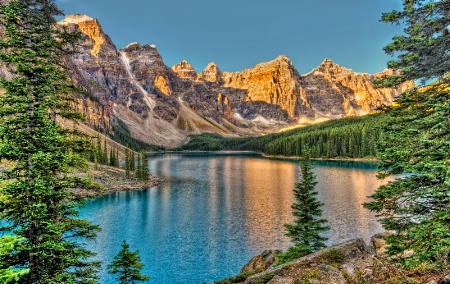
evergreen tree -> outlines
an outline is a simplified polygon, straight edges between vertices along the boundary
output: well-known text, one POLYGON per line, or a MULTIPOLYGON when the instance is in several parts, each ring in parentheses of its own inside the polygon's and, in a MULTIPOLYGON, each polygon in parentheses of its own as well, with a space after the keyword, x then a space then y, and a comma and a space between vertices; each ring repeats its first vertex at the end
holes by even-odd
POLYGON ((0 158, 14 162, 11 167, 3 171, 0 189, 0 219, 5 221, 0 227, 0 233, 7 232, 23 240, 14 253, 0 254, 0 269, 27 269, 28 273, 20 278, 19 283, 96 283, 96 264, 88 260, 93 254, 82 247, 82 240, 94 237, 98 227, 76 217, 80 198, 68 188, 85 188, 85 180, 72 175, 73 168, 77 167, 81 170, 87 170, 87 164, 82 156, 89 145, 85 138, 75 129, 62 128, 57 122, 55 118, 76 119, 82 118, 79 113, 74 112, 72 94, 74 90, 62 66, 63 57, 69 55, 79 37, 64 30, 56 30, 54 16, 62 15, 53 0, 14 0, 0 6, 0 23, 4 28, 5 36, 0 42, 0 60, 9 70, 12 76, 0 79, 1 87, 5 90, 0 99, 0 158))
POLYGON ((122 248, 112 261, 107 267, 108 273, 117 275, 116 280, 121 284, 134 284, 140 282, 149 281, 150 277, 146 275, 141 274, 142 267, 145 266, 141 263, 138 251, 132 253, 129 249, 129 245, 125 240, 122 245, 122 248))
POLYGON ((450 66, 450 46, 449 25, 450 1, 404 1, 404 11, 395 11, 383 15, 383 21, 393 23, 404 22, 406 26, 404 35, 394 37, 394 42, 384 49, 389 53, 400 52, 399 60, 390 62, 388 66, 400 68, 404 75, 386 79, 380 84, 393 85, 407 79, 422 79, 439 78, 435 84, 418 90, 414 89, 404 93, 395 106, 389 108, 385 111, 397 118, 396 123, 385 126, 385 138, 378 146, 381 163, 379 176, 382 178, 393 175, 402 176, 381 187, 372 195, 373 201, 364 205, 371 210, 377 212, 385 229, 395 231, 394 235, 388 238, 388 254, 403 262, 407 266, 413 266, 425 262, 447 265, 450 260, 450 167, 449 159, 450 147, 450 92, 446 75, 450 66), (407 255, 401 253, 407 250, 412 251, 407 255))
POLYGON ((103 141, 103 150, 102 154, 103 160, 103 164, 108 164, 107 146, 106 137, 103 141))
POLYGON ((142 175, 142 162, 140 153, 138 153, 137 158, 137 166, 135 172, 135 177, 139 180, 141 179, 142 175))
POLYGON ((145 151, 142 151, 141 154, 141 169, 140 177, 141 181, 146 182, 148 181, 148 162, 147 155, 145 151))
POLYGON ((324 242, 328 239, 320 234, 330 229, 326 224, 328 220, 320 219, 322 213, 321 208, 324 204, 316 199, 317 193, 315 190, 316 181, 315 176, 312 171, 312 166, 309 161, 309 154, 305 154, 300 161, 301 176, 301 181, 295 184, 294 195, 296 201, 292 205, 294 219, 294 224, 285 224, 287 231, 286 236, 290 237, 295 246, 289 248, 287 252, 280 254, 278 262, 283 263, 299 258, 326 247, 324 242))
POLYGON ((129 178, 130 176, 130 171, 131 165, 130 167, 131 162, 130 153, 127 147, 125 150, 125 167, 126 177, 129 178))
POLYGON ((95 153, 96 153, 96 162, 100 163, 101 165, 102 161, 102 148, 101 139, 99 135, 97 135, 96 138, 97 141, 95 153))
POLYGON ((136 169, 135 162, 136 164, 135 155, 134 151, 132 151, 131 149, 131 158, 130 171, 135 171, 136 169))
POLYGON ((403 0, 403 11, 391 11, 382 15, 382 21, 393 24, 398 24, 403 23, 405 27, 403 35, 397 35, 393 37, 393 41, 384 48, 385 52, 390 55, 398 55, 398 59, 389 61, 388 68, 399 69, 402 75, 392 76, 387 80, 377 81, 384 86, 394 85, 407 80, 422 80, 422 82, 432 79, 439 79, 448 81, 450 78, 446 75, 450 69, 450 56, 449 52, 450 44, 450 17, 448 16, 450 12, 450 4, 448 0, 429 1, 417 0, 403 0))
MULTIPOLYGON (((19 238, 16 236, 4 236, 0 238, 0 255, 7 255, 14 254, 18 250, 20 250, 19 246, 24 239, 19 238)), ((0 282, 5 284, 10 283, 18 283, 19 279, 28 273, 30 271, 27 269, 16 269, 13 267, 6 268, 0 269, 0 282)))
POLYGON ((110 153, 109 157, 110 157, 109 161, 109 165, 111 166, 115 166, 115 156, 114 158, 115 152, 111 146, 110 148, 110 153))
POLYGON ((120 167, 119 154, 119 149, 116 149, 116 153, 115 158, 116 156, 116 162, 115 166, 118 167, 120 167))

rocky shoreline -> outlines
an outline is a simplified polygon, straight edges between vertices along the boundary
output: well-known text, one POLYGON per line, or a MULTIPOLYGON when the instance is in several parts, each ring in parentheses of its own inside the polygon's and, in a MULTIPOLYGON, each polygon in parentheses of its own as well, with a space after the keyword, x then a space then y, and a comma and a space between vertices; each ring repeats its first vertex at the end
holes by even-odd
POLYGON ((79 175, 91 179, 93 184, 98 185, 95 189, 83 190, 76 189, 75 192, 81 196, 90 197, 99 196, 115 192, 142 190, 159 185, 165 181, 164 178, 151 175, 148 176, 148 182, 143 182, 133 177, 126 177, 125 171, 124 169, 103 165, 98 165, 96 166, 91 166, 91 169, 88 174, 81 174, 79 175))

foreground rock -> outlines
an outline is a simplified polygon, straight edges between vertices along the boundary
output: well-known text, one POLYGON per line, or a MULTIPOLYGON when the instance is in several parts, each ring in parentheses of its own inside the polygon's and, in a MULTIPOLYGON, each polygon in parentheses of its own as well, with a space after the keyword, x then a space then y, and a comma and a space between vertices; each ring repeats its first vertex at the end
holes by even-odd
MULTIPOLYGON (((270 255, 266 252, 257 256, 244 266, 240 275, 213 283, 227 284, 232 283, 259 284, 263 283, 274 284, 326 283, 343 284, 347 283, 354 284, 366 283, 367 284, 392 283, 421 283, 434 284, 449 283, 445 281, 450 281, 449 271, 436 271, 436 269, 424 267, 419 270, 406 271, 397 266, 390 263, 384 258, 377 254, 372 244, 367 246, 362 239, 355 239, 333 246, 329 247, 317 252, 282 265, 276 266, 271 266, 265 271, 252 275, 249 271, 248 267, 256 267, 260 260, 264 259, 264 255, 270 255)), ((382 240, 389 234, 380 234, 371 239, 379 245, 378 250, 382 247, 382 240)))
POLYGON ((281 253, 283 251, 277 250, 267 250, 262 253, 252 258, 248 263, 243 266, 240 272, 241 273, 246 273, 250 272, 263 271, 267 270, 270 266, 274 264, 276 260, 276 255, 281 253))

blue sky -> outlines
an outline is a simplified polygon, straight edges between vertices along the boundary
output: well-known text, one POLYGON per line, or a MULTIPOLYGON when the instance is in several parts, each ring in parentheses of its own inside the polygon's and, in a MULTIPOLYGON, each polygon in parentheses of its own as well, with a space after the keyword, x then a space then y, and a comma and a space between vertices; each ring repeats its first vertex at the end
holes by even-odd
POLYGON ((59 7, 67 14, 86 14, 99 20, 104 31, 108 34, 119 49, 132 42, 155 44, 167 65, 171 66, 185 59, 200 73, 209 62, 215 62, 222 71, 240 71, 261 62, 271 60, 282 54, 289 56, 295 66, 301 74, 306 73, 328 58, 341 65, 358 72, 373 73, 383 70, 390 57, 384 54, 382 49, 395 34, 401 33, 401 27, 380 22, 381 13, 401 8, 401 0, 210 0, 55 0, 59 7))

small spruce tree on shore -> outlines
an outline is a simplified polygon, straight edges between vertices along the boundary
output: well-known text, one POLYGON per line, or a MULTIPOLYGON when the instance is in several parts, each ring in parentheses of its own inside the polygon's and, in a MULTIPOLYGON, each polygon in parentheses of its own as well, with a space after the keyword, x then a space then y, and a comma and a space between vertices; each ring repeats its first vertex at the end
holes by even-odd
POLYGON ((134 151, 131 150, 131 158, 130 167, 130 171, 135 171, 136 169, 135 161, 136 159, 134 151))
POLYGON ((144 150, 143 152, 142 150, 141 155, 141 173, 140 175, 141 181, 146 182, 148 181, 148 160, 147 155, 144 150))
POLYGON ((140 180, 142 176, 141 177, 142 171, 142 162, 140 153, 138 153, 137 158, 137 166, 135 172, 135 178, 139 180, 140 180))
POLYGON ((312 166, 309 160, 309 155, 307 154, 300 159, 300 167, 302 176, 300 182, 296 183, 294 191, 295 201, 290 208, 294 209, 292 213, 295 218, 294 224, 285 224, 287 231, 286 236, 290 237, 294 245, 288 249, 285 253, 278 255, 278 264, 282 264, 312 253, 326 247, 325 242, 328 239, 320 234, 330 229, 326 219, 321 219, 323 203, 317 200, 317 192, 314 190, 317 183, 316 178, 312 171, 312 166))
POLYGON ((150 277, 141 273, 141 270, 144 265, 141 263, 138 251, 133 252, 129 250, 129 244, 124 240, 122 248, 112 261, 107 267, 108 273, 117 275, 116 280, 121 284, 134 284, 138 282, 143 282, 149 281, 150 277))

